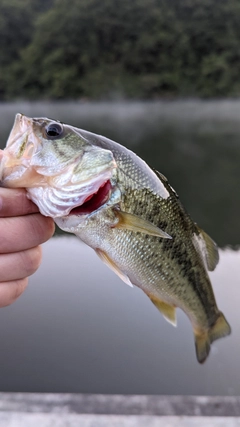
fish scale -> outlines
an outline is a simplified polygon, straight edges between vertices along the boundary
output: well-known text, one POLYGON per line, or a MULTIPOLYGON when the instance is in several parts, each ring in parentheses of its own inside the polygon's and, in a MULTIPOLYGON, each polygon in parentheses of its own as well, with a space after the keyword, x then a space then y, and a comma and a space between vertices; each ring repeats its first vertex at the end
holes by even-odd
MULTIPOLYGON (((188 240, 189 250, 182 255, 181 251, 174 248, 176 241, 176 237, 171 240, 165 240, 152 236, 148 236, 149 242, 147 248, 145 244, 146 235, 116 229, 112 229, 110 236, 108 228, 105 236, 101 235, 101 243, 100 247, 103 251, 107 251, 111 250, 111 255, 123 271, 129 276, 132 283, 142 288, 147 292, 159 293, 159 297, 163 297, 169 299, 167 300, 177 306, 177 301, 176 297, 180 297, 182 293, 181 287, 179 284, 181 276, 185 280, 186 275, 189 277, 195 274, 192 270, 193 256, 196 252, 191 242, 191 239, 188 240), (155 255, 156 255, 154 264, 147 261, 155 255), (168 287, 162 285, 163 279, 165 283, 166 278, 168 278, 168 287), (133 278, 132 273, 133 269, 135 274, 133 278), (179 264, 179 258, 183 260, 179 264), (109 241, 111 244, 111 249, 109 247, 109 241)), ((178 233, 178 237, 181 238, 186 232, 186 226, 189 222, 189 233, 195 227, 187 215, 180 215, 180 220, 176 217, 179 210, 177 199, 170 202, 170 200, 165 201, 160 198, 149 191, 130 190, 126 190, 124 195, 123 200, 120 204, 120 209, 143 217, 159 226, 168 221, 169 217, 173 217, 179 222, 178 233), (148 210, 148 206, 159 206, 161 202, 164 206, 164 209, 158 209, 148 210), (141 205, 140 213, 138 208, 139 204, 140 196, 144 202, 141 205), (182 218, 184 218, 183 224, 179 223, 182 218)), ((209 284, 209 280, 202 264, 200 262, 199 269, 202 276, 203 274, 202 286, 207 283, 208 298, 213 299, 215 304, 213 293, 209 284)), ((201 318, 206 321, 207 317, 212 316, 217 314, 216 309, 209 313, 204 313, 210 308, 209 304, 204 308, 202 303, 201 318)), ((94 243, 88 237, 90 229, 86 229, 81 235, 86 243, 94 247, 94 243)), ((103 227, 98 222, 98 217, 96 214, 96 225, 91 234, 95 236, 98 229, 103 227)), ((176 234, 170 222, 169 227, 165 230, 170 234, 176 234)), ((192 280, 188 280, 188 293, 193 291, 192 286, 192 280)), ((193 311, 196 311, 195 304, 192 303, 193 311)), ((186 291, 186 282, 182 288, 186 291)), ((181 246, 181 241, 176 247, 181 246)), ((202 292, 202 297, 207 293, 202 292)))
POLYGON ((18 113, 1 160, 2 185, 8 187, 25 187, 30 197, 38 206, 42 214, 53 217, 58 226, 64 230, 76 234, 81 240, 94 249, 101 259, 127 284, 137 286, 143 290, 167 320, 176 325, 175 307, 181 308, 191 321, 194 334, 197 359, 201 364, 207 359, 212 341, 230 334, 231 329, 222 312, 218 309, 207 270, 213 271, 218 262, 218 251, 215 242, 194 223, 183 207, 178 196, 165 177, 159 172, 153 170, 133 152, 111 140, 80 129, 44 118, 31 119, 18 113))

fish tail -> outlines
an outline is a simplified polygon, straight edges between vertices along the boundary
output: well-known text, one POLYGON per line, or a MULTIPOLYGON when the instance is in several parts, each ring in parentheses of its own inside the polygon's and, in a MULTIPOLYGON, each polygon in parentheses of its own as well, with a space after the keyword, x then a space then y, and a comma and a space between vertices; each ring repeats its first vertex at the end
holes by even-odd
POLYGON ((204 363, 208 356, 210 351, 211 345, 210 338, 207 332, 206 333, 202 333, 200 334, 195 332, 195 342, 196 354, 198 362, 202 364, 203 363, 204 363))
POLYGON ((231 328, 222 312, 219 312, 218 317, 216 321, 212 327, 208 330, 204 332, 195 331, 195 339, 196 355, 199 363, 204 363, 208 356, 211 348, 211 343, 218 339, 226 336, 231 333, 231 328))
POLYGON ((218 318, 217 319, 213 326, 211 328, 209 332, 210 341, 211 343, 220 338, 229 335, 231 332, 231 328, 225 317, 222 312, 219 312, 218 318))

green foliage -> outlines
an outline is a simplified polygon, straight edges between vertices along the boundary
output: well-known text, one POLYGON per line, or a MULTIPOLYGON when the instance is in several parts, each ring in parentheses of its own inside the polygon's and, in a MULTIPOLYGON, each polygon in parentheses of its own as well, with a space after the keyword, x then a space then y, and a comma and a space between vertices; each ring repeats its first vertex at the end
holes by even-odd
POLYGON ((0 96, 4 99, 20 97, 31 98, 41 97, 48 98, 109 98, 119 96, 141 98, 149 98, 163 96, 239 96, 240 92, 239 72, 240 68, 240 0, 151 0, 44 0, 0 0, 0 96))

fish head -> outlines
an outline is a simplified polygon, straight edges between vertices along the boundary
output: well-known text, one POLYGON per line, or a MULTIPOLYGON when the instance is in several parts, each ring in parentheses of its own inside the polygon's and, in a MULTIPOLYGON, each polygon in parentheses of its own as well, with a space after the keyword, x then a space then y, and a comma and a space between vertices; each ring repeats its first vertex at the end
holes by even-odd
POLYGON ((41 213, 46 216, 50 216, 54 218, 68 215, 72 210, 82 206, 86 209, 86 203, 96 195, 95 205, 87 210, 98 207, 109 198, 116 171, 116 163, 111 151, 97 146, 82 136, 80 130, 53 120, 45 118, 30 118, 17 113, 13 128, 9 136, 6 147, 2 153, 0 168, 1 185, 5 187, 23 187, 27 189, 30 197, 37 205, 41 213))

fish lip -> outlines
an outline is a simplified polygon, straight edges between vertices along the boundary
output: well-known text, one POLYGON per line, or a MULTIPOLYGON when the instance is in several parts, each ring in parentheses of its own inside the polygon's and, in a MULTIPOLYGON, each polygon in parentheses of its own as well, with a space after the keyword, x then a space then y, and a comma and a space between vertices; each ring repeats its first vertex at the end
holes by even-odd
POLYGON ((112 184, 110 179, 104 181, 95 192, 87 196, 85 200, 80 204, 72 208, 69 213, 66 217, 73 216, 81 216, 89 214, 91 214, 96 211, 104 205, 109 199, 111 195, 112 189, 112 184))
POLYGON ((3 155, 1 161, 1 181, 6 188, 11 186, 16 187, 25 187, 27 183, 26 178, 28 175, 29 168, 31 165, 31 159, 37 149, 37 141, 32 132, 32 119, 31 119, 21 113, 16 114, 14 124, 7 141, 5 149, 3 151, 3 155), (21 184, 18 182, 21 178, 21 184))

